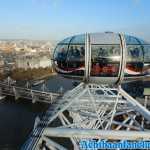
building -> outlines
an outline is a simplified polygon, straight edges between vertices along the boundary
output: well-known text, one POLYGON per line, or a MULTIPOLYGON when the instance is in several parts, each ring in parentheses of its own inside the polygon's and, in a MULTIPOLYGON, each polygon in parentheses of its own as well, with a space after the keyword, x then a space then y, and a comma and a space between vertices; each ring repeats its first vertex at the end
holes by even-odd
POLYGON ((4 62, 1 58, 0 60, 0 74, 3 74, 4 72, 4 62))
POLYGON ((31 69, 36 68, 40 68, 40 67, 42 68, 51 67, 52 65, 51 59, 47 56, 30 55, 29 55, 21 55, 17 56, 17 59, 15 60, 16 68, 22 68, 26 70, 26 69, 31 68, 31 69))

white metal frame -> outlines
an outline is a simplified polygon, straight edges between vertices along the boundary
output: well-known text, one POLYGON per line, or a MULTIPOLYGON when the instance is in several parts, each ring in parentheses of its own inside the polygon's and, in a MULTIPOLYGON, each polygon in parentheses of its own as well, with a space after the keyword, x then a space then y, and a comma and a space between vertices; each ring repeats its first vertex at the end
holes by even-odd
POLYGON ((67 92, 60 100, 53 113, 48 119, 48 124, 47 128, 43 129, 40 140, 36 144, 32 149, 39 149, 40 145, 41 145, 42 141, 46 141, 46 146, 52 149, 69 149, 65 146, 58 140, 52 140, 51 137, 57 137, 66 138, 70 139, 70 143, 67 143, 72 145, 74 150, 79 150, 79 143, 81 139, 92 139, 121 140, 140 140, 138 139, 150 140, 150 124, 150 112, 143 106, 134 99, 123 90, 120 86, 117 88, 111 88, 106 85, 86 84, 82 83, 71 91, 67 92), (50 125, 58 121, 60 120, 59 127, 56 123, 56 127, 50 125), (65 115, 67 111, 69 114, 65 115))
POLYGON ((91 66, 91 50, 90 37, 88 33, 86 33, 85 36, 85 78, 84 76, 85 80, 84 78, 85 82, 87 82, 89 81, 91 66))
POLYGON ((122 60, 121 58, 120 60, 120 67, 119 72, 118 76, 119 74, 118 79, 118 84, 121 84, 122 80, 123 82, 124 76, 124 72, 126 65, 127 50, 126 45, 125 39, 124 35, 120 33, 119 35, 120 37, 120 41, 121 55, 122 60))

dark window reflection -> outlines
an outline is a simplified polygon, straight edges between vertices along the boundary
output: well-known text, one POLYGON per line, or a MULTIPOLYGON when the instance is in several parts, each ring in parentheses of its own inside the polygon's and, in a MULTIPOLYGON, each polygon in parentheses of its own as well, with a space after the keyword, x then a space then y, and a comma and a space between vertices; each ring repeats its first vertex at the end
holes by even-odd
POLYGON ((144 51, 143 51, 141 46, 139 45, 128 45, 127 48, 128 55, 127 60, 129 62, 136 62, 143 61, 143 55, 144 51))
POLYGON ((84 75, 84 68, 85 64, 84 66, 85 51, 85 46, 83 45, 71 45, 70 44, 68 53, 67 57, 68 67, 68 71, 73 71, 68 74, 77 75, 84 75))
POLYGON ((80 44, 78 45, 83 44, 85 44, 85 36, 86 35, 82 34, 78 36, 74 36, 72 40, 71 39, 71 44, 80 44))
POLYGON ((94 76, 106 76, 104 77, 108 76, 109 77, 113 76, 117 76, 119 71, 120 55, 120 46, 118 45, 92 45, 91 56, 92 54, 91 63, 92 61, 91 71, 91 75, 94 76))
POLYGON ((61 73, 72 75, 82 75, 83 77, 84 73, 84 65, 85 67, 84 63, 85 53, 85 48, 84 44, 76 45, 70 44, 72 45, 59 44, 56 49, 54 55, 55 65, 58 67, 56 67, 58 72, 61 73))
POLYGON ((144 45, 144 62, 150 63, 150 45, 144 45))
POLYGON ((127 35, 125 35, 126 44, 129 45, 131 45, 140 44, 140 40, 135 37, 127 35))
POLYGON ((56 48, 54 55, 54 59, 56 63, 54 64, 58 66, 58 68, 66 70, 67 64, 66 60, 67 56, 67 54, 68 46, 66 45, 58 45, 56 48))
POLYGON ((143 50, 141 45, 127 45, 127 55, 128 53, 127 58, 125 73, 125 76, 136 76, 141 75, 142 71, 143 71, 144 61, 144 48, 143 50))

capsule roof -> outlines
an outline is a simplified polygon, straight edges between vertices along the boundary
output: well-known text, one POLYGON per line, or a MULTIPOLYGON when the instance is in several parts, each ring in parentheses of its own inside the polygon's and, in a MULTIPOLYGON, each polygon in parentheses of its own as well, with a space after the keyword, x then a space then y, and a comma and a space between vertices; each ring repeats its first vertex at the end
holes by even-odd
MULTIPOLYGON (((109 32, 106 32, 102 33, 92 33, 88 34, 90 35, 90 43, 93 44, 120 44, 120 37, 118 33, 109 32)), ((72 36, 67 38, 60 42, 58 43, 61 44, 84 44, 85 42, 85 34, 80 34, 78 35, 72 36)), ((149 43, 138 38, 133 36, 127 35, 125 35, 125 41, 127 45, 136 45, 149 44, 149 43)))

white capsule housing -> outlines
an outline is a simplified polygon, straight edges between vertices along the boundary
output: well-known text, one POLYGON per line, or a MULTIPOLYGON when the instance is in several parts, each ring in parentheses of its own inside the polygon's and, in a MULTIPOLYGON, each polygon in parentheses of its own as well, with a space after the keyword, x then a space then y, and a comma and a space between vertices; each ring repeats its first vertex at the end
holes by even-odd
POLYGON ((124 81, 131 81, 140 80, 149 76, 150 70, 150 44, 138 38, 132 36, 114 33, 110 32, 104 33, 97 33, 83 34, 69 37, 62 41, 58 43, 54 52, 53 61, 54 59, 54 67, 56 71, 66 77, 87 81, 93 83, 98 83, 115 84, 120 83, 124 81))

